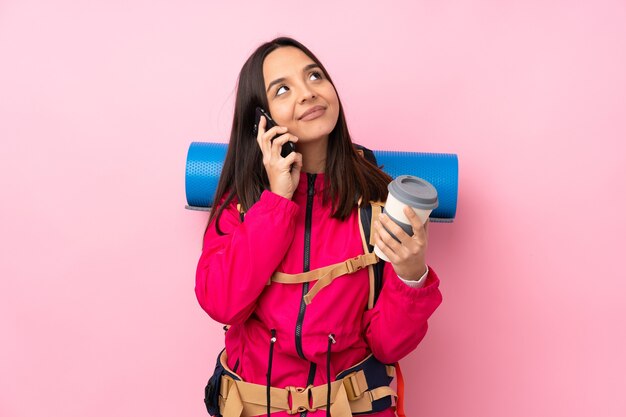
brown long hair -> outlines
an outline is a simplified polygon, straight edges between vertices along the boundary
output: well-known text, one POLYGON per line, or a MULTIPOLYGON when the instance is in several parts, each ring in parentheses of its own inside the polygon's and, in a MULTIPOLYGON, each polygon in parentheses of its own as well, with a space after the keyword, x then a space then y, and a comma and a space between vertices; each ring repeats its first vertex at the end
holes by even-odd
MULTIPOLYGON (((317 64, 334 87, 332 80, 322 64, 309 49, 294 39, 286 37, 279 37, 258 47, 244 64, 239 75, 234 115, 229 144, 217 189, 213 200, 215 205, 220 204, 216 209, 212 209, 208 225, 215 219, 218 233, 223 234, 219 227, 219 219, 224 209, 236 196, 244 211, 248 210, 254 203, 258 201, 263 190, 269 189, 269 182, 262 160, 262 154, 253 131, 256 106, 269 109, 263 75, 263 64, 266 56, 277 48, 288 46, 297 47, 317 64)), ((329 135, 325 172, 325 193, 323 197, 325 201, 331 201, 332 217, 344 220, 349 216, 359 198, 366 202, 373 200, 386 200, 388 184, 392 178, 357 153, 351 140, 339 94, 339 112, 337 124, 329 135)))

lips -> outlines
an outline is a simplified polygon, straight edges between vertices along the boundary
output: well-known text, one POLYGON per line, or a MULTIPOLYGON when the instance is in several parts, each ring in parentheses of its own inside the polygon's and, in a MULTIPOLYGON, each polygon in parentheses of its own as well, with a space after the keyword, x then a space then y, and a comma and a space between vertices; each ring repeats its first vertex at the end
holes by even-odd
POLYGON ((312 120, 316 118, 321 116, 325 111, 325 107, 321 106, 313 106, 303 113, 299 118, 299 120, 312 120))

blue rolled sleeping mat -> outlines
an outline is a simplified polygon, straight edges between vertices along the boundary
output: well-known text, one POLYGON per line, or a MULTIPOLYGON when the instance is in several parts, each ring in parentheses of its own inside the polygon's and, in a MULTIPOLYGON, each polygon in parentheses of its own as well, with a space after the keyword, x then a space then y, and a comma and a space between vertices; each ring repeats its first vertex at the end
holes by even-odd
MULTIPOLYGON (((389 175, 393 178, 402 175, 413 175, 429 182, 436 188, 440 205, 430 214, 430 220, 434 222, 453 222, 456 212, 458 189, 458 159, 456 154, 428 153, 373 150, 378 164, 389 175)), ((187 153, 185 184, 187 203, 186 209, 209 211, 212 206, 228 144, 211 142, 192 142, 187 153)))

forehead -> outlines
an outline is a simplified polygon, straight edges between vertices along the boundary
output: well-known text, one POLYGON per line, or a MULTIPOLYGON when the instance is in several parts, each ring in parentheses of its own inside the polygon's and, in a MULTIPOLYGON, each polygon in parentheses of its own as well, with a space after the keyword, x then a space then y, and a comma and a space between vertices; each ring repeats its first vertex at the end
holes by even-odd
POLYGON ((298 48, 289 46, 276 49, 266 56, 263 65, 263 74, 266 87, 272 80, 279 78, 287 77, 301 73, 303 69, 306 65, 314 63, 314 61, 298 48))

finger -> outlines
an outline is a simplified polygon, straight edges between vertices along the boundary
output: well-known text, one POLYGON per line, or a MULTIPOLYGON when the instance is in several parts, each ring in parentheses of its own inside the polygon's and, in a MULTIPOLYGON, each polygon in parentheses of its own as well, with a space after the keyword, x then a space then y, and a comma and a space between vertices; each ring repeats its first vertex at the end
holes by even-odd
POLYGON ((427 230, 427 226, 429 219, 426 219, 426 223, 422 224, 421 220, 414 211, 409 206, 405 206, 404 212, 407 217, 410 221, 414 233, 412 238, 416 241, 423 243, 428 240, 427 230))
POLYGON ((377 221, 375 226, 378 234, 380 238, 385 244, 388 247, 396 253, 399 253, 401 249, 401 243, 394 239, 389 232, 393 233, 395 236, 395 231, 390 229, 386 224, 382 223, 382 216, 379 216, 380 221, 377 221))
POLYGON ((427 244, 429 238, 428 229, 429 223, 429 219, 427 219, 422 228, 422 233, 420 234, 414 235, 419 237, 415 238, 418 239, 423 243, 425 243, 427 244))
POLYGON ((378 232, 382 227, 379 222, 376 222, 374 232, 374 243, 383 253, 391 263, 397 263, 399 259, 396 253, 390 248, 387 245, 381 238, 380 234, 378 232))
POLYGON ((412 208, 408 206, 405 206, 403 210, 404 213, 408 220, 409 220, 415 234, 419 230, 417 229, 422 229, 423 227, 422 221, 412 208))
POLYGON ((266 152, 264 152, 263 139, 263 134, 265 133, 266 121, 265 117, 261 116, 257 130, 257 142, 263 154, 266 152))
POLYGON ((281 153, 282 145, 289 141, 296 143, 299 139, 295 136, 287 133, 273 139, 271 151, 272 151, 272 157, 279 158, 281 153))
POLYGON ((293 162, 289 165, 291 165, 291 175, 293 180, 294 180, 299 177, 302 167, 302 154, 296 152, 292 152, 287 158, 284 158, 288 161, 292 160, 293 158, 293 162))
POLYGON ((291 170, 292 178, 294 175, 294 168, 298 171, 300 170, 302 163, 302 155, 295 152, 292 152, 286 157, 279 161, 279 166, 284 169, 291 170))
POLYGON ((295 167, 299 169, 302 168, 303 164, 303 156, 302 154, 297 152, 293 152, 294 156, 295 154, 294 167, 295 167))
POLYGON ((286 133, 287 128, 276 126, 271 128, 264 134, 263 138, 266 148, 268 156, 274 157, 272 154, 272 145, 277 134, 286 133))
POLYGON ((298 163, 298 160, 301 164, 302 160, 302 154, 296 152, 292 152, 284 158, 285 163, 288 165, 293 165, 298 163))
POLYGON ((261 120, 263 120, 259 122, 259 135, 256 140, 258 140, 264 157, 268 159, 271 155, 271 140, 278 132, 282 128, 275 126, 266 131, 265 127, 267 123, 265 117, 261 115, 261 120))
POLYGON ((283 126, 275 126, 264 132, 263 136, 264 140, 268 140, 270 141, 276 136, 280 134, 283 134, 287 132, 287 127, 283 126))
POLYGON ((379 216, 380 221, 388 231, 394 235, 399 239, 401 244, 409 244, 411 237, 399 226, 384 213, 379 216))
POLYGON ((287 128, 282 126, 274 126, 268 130, 261 133, 261 129, 259 129, 259 133, 261 134, 260 139, 258 138, 262 150, 264 155, 268 155, 271 153, 271 149, 272 139, 278 134, 287 132, 287 128))

